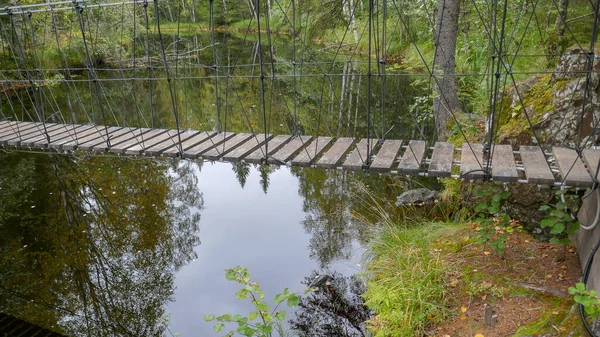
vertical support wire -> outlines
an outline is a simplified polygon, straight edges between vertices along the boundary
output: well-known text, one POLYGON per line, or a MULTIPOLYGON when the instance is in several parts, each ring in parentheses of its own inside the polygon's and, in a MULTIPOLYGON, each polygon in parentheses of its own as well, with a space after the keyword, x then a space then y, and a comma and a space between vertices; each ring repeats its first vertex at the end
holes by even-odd
POLYGON ((179 153, 182 155, 183 153, 181 137, 181 129, 180 129, 178 112, 173 91, 172 83, 169 66, 167 61, 166 54, 161 31, 159 9, 157 0, 153 0, 156 18, 155 17, 159 38, 161 53, 163 58, 164 64, 171 101, 173 113, 175 119, 177 131, 179 153))
POLYGON ((108 131, 108 126, 106 122, 105 114, 104 110, 104 106, 100 97, 100 85, 96 74, 94 68, 89 51, 89 50, 85 33, 85 27, 84 20, 82 15, 84 8, 82 7, 76 2, 74 5, 77 15, 82 36, 82 41, 83 41, 86 59, 86 67, 91 78, 94 86, 94 90, 102 117, 106 135, 106 141, 107 149, 111 147, 110 139, 108 131))
POLYGON ((214 11, 213 4, 214 0, 209 0, 209 13, 211 29, 211 40, 213 55, 213 65, 212 67, 214 71, 214 80, 216 101, 217 117, 218 124, 217 129, 219 133, 222 131, 222 124, 220 111, 219 88, 218 60, 216 47, 215 34, 214 15, 214 11))
POLYGON ((266 106, 265 102, 264 71, 264 62, 262 52, 262 43, 260 13, 260 0, 256 0, 256 12, 257 16, 258 36, 258 47, 257 45, 259 61, 260 80, 261 103, 263 114, 264 135, 265 139, 265 160, 268 152, 268 142, 266 142, 267 136, 267 125, 266 106))
POLYGON ((368 60, 367 83, 367 89, 368 93, 367 102, 367 144, 366 157, 363 166, 366 170, 370 164, 371 150, 371 95, 372 90, 371 86, 372 68, 372 59, 371 55, 372 51, 372 30, 373 20, 374 0, 369 0, 368 27, 368 60))

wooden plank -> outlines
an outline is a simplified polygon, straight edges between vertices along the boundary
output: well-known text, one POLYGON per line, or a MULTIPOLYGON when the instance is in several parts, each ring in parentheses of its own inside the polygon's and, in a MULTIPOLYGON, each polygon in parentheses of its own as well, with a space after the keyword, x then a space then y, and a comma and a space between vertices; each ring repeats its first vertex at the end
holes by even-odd
POLYGON ((552 150, 553 154, 556 159, 560 174, 563 180, 563 185, 577 187, 589 187, 594 186, 590 175, 576 151, 572 149, 561 147, 553 147, 552 150))
MULTIPOLYGON (((106 143, 106 133, 108 129, 109 136, 112 134, 118 134, 118 132, 124 132, 128 131, 119 127, 110 127, 106 130, 103 126, 93 126, 92 129, 96 130, 96 132, 80 138, 76 140, 62 144, 61 148, 65 150, 72 150, 76 148, 85 147, 90 144, 94 145, 100 142, 106 143)), ((81 150, 86 150, 85 148, 81 148, 81 150)))
POLYGON ((156 137, 166 133, 168 131, 165 129, 151 129, 150 131, 140 134, 134 132, 134 137, 130 139, 115 145, 111 144, 111 146, 108 151, 112 153, 123 153, 129 148, 134 147, 148 140, 154 139, 156 137))
POLYGON ((175 157, 179 155, 184 156, 186 151, 194 147, 203 146, 209 148, 214 146, 217 142, 220 144, 219 140, 231 138, 235 133, 219 133, 215 134, 214 132, 202 132, 191 137, 185 141, 180 145, 183 150, 183 154, 180 153, 180 146, 173 146, 162 152, 162 155, 171 157, 175 157))
POLYGON ((544 154, 538 146, 520 146, 519 150, 520 156, 524 166, 526 177, 529 183, 538 184, 550 185, 554 184, 555 179, 553 174, 549 167, 544 154))
POLYGON ((147 128, 129 128, 129 132, 126 132, 118 136, 113 137, 111 134, 110 139, 110 146, 106 146, 109 144, 103 143, 97 144, 91 148, 91 151, 96 152, 103 152, 108 151, 112 148, 115 147, 119 148, 119 145, 123 143, 129 143, 130 140, 138 140, 142 138, 146 133, 153 131, 153 129, 147 128))
POLYGON ((267 158, 277 151, 291 139, 291 136, 287 135, 278 135, 264 144, 244 158, 244 162, 259 164, 264 162, 266 157, 267 158), (268 149, 268 154, 265 156, 265 153, 268 149))
POLYGON ((583 150, 583 155, 584 161, 588 170, 592 177, 596 177, 596 179, 600 178, 600 173, 598 173, 598 177, 597 178, 596 176, 597 169, 600 158, 600 150, 596 149, 593 149, 587 148, 583 150))
POLYGON ((454 156, 454 144, 445 142, 437 142, 434 147, 434 148, 428 170, 428 175, 435 177, 447 177, 451 176, 452 167, 454 156))
MULTIPOLYGON (((20 125, 18 126, 19 130, 7 130, 6 133, 1 136, 3 143, 11 142, 11 144, 17 145, 20 139, 24 139, 26 137, 30 135, 34 136, 37 135, 42 134, 43 128, 42 123, 31 123, 25 126, 20 125)), ((55 123, 50 126, 56 125, 55 123)))
POLYGON ((253 134, 240 133, 211 148, 207 148, 203 149, 202 157, 211 160, 216 160, 220 158, 227 153, 235 149, 240 146, 250 138, 253 134))
POLYGON ((5 135, 24 131, 29 130, 35 127, 36 128, 40 127, 43 128, 43 127, 42 123, 28 122, 12 122, 4 125, 0 130, 0 136, 5 136, 5 135))
POLYGON ((363 164, 367 161, 367 150, 369 147, 369 155, 372 156, 372 152, 375 146, 377 145, 378 139, 362 139, 350 153, 342 165, 343 170, 360 170, 363 168, 363 164))
POLYGON ((337 139, 333 146, 318 160, 315 167, 326 168, 335 168, 341 160, 346 153, 351 147, 354 143, 354 138, 343 137, 337 139))
POLYGON ((426 145, 426 141, 420 140, 410 140, 408 145, 402 157, 399 162, 397 172, 403 174, 415 175, 418 174, 420 170, 421 164, 425 156, 427 147, 426 145))
POLYGON ((368 169, 375 172, 389 172, 397 158, 402 145, 402 140, 385 140, 377 154, 375 156, 372 163, 368 169))
POLYGON ((112 144, 112 140, 117 138, 125 134, 130 134, 132 130, 136 130, 135 128, 131 128, 125 127, 127 128, 112 129, 108 128, 108 134, 107 136, 106 131, 103 127, 99 132, 100 137, 88 142, 84 143, 80 143, 77 147, 78 150, 87 151, 91 151, 95 147, 101 147, 105 150, 108 146, 107 139, 111 139, 111 146, 112 144))
POLYGON ((294 166, 308 167, 322 154, 328 145, 332 143, 333 139, 332 137, 317 137, 314 141, 300 151, 291 161, 291 165, 294 166))
POLYGON ((178 130, 171 130, 167 131, 149 139, 145 137, 140 143, 134 146, 127 148, 123 153, 130 155, 139 155, 143 152, 152 147, 166 142, 170 145, 178 144, 179 138, 178 136, 179 132, 178 130))
POLYGON ((483 159, 483 144, 475 144, 463 143, 462 147, 461 160, 461 165, 460 169, 461 177, 471 179, 483 179, 485 175, 484 169, 486 164, 483 159))
POLYGON ((50 143, 48 143, 46 138, 43 138, 29 146, 36 147, 48 147, 48 145, 54 141, 60 141, 64 139, 72 139, 72 136, 79 132, 87 130, 92 127, 88 125, 82 125, 78 126, 72 125, 65 125, 65 129, 63 129, 61 133, 51 135, 50 143))
POLYGON ((492 176, 493 180, 497 181, 508 182, 514 182, 518 181, 519 177, 514 158, 512 147, 511 145, 493 145, 492 170, 492 176))
POLYGON ((147 155, 154 155, 154 156, 162 154, 165 151, 172 148, 178 150, 187 146, 188 148, 197 144, 207 139, 215 134, 215 132, 200 132, 191 130, 180 133, 180 135, 174 134, 171 139, 167 139, 153 146, 146 148, 143 152, 147 155), (181 139, 181 145, 179 142, 181 139))
POLYGON ((243 159, 243 158, 257 149, 266 142, 264 141, 271 139, 272 135, 268 134, 265 137, 264 133, 259 135, 254 135, 245 142, 238 147, 229 152, 223 156, 223 160, 230 162, 235 162, 243 159))
POLYGON ((20 146, 30 147, 35 146, 36 142, 40 146, 44 146, 49 143, 48 139, 52 140, 55 136, 58 139, 62 139, 61 135, 65 132, 65 124, 59 124, 58 126, 49 131, 46 127, 47 132, 44 132, 35 137, 24 140, 20 142, 20 146))
POLYGON ((64 138, 59 140, 55 139, 51 140, 51 143, 47 147, 55 149, 60 149, 63 145, 69 143, 84 139, 84 138, 98 133, 97 126, 88 125, 90 126, 84 131, 79 131, 72 134, 71 133, 71 137, 64 138))
POLYGON ((60 127, 59 123, 48 126, 48 123, 45 129, 36 127, 25 132, 21 133, 21 135, 11 139, 6 142, 7 144, 15 146, 21 146, 21 143, 25 142, 31 139, 40 137, 41 136, 45 136, 45 134, 50 132, 60 127))
POLYGON ((313 138, 310 136, 295 136, 291 140, 275 153, 270 156, 267 160, 267 163, 272 164, 285 165, 289 160, 300 152, 302 148, 308 145, 313 138))

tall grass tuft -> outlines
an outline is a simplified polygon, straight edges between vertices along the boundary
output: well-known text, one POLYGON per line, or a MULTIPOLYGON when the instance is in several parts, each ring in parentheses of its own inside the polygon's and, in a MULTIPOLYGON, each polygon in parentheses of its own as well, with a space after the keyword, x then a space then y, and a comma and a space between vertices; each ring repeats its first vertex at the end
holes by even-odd
POLYGON ((452 229, 448 225, 432 223, 420 223, 411 224, 412 228, 386 221, 382 229, 371 242, 367 254, 366 272, 368 276, 368 289, 364 296, 366 305, 373 309, 377 315, 367 324, 376 337, 403 336, 401 337, 422 336, 426 327, 439 322, 449 313, 446 308, 447 298, 445 274, 449 271, 449 267, 443 260, 439 252, 434 249, 433 242, 439 236, 452 229))

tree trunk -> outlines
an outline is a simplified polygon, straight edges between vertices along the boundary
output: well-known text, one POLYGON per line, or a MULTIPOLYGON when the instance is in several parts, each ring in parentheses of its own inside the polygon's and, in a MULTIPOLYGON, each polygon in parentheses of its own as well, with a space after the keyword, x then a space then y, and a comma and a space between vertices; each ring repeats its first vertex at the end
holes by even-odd
POLYGON ((555 23, 556 33, 557 37, 556 41, 557 45, 556 51, 558 55, 563 53, 563 43, 566 24, 567 15, 569 0, 559 0, 558 7, 558 14, 555 23))
POLYGON ((458 31, 458 21, 460 6, 460 0, 438 0, 438 8, 436 24, 434 67, 433 71, 435 92, 433 104, 436 130, 438 134, 438 139, 443 140, 448 139, 448 122, 452 113, 460 112, 461 108, 458 98, 457 87, 454 75, 456 46, 458 31))

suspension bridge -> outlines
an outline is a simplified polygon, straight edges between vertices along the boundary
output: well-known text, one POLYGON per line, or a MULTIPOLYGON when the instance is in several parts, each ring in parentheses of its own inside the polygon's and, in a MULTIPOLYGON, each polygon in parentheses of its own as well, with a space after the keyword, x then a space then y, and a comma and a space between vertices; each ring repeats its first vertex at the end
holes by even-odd
MULTIPOLYGON (((596 72, 594 46, 597 33, 598 11, 595 7, 585 71, 575 69, 554 72, 581 77, 583 96, 576 144, 544 144, 533 129, 530 110, 523 102, 515 76, 524 75, 512 69, 518 57, 534 57, 518 53, 534 19, 536 2, 524 2, 516 21, 526 24, 521 37, 506 25, 507 1, 495 1, 484 10, 491 16, 484 18, 482 4, 471 2, 490 40, 486 71, 467 74, 441 74, 424 57, 396 0, 370 0, 363 11, 368 23, 360 33, 355 18, 360 2, 341 1, 345 30, 337 43, 329 46, 311 44, 306 27, 310 13, 303 14, 301 5, 294 2, 248 1, 253 15, 241 37, 233 39, 226 23, 217 28, 214 1, 209 1, 208 24, 199 28, 208 39, 201 41, 197 34, 181 34, 181 12, 194 10, 194 2, 186 10, 184 1, 176 5, 175 16, 165 1, 106 2, 75 0, 4 7, 0 12, 2 63, 0 86, 1 101, 0 144, 6 151, 17 149, 135 156, 178 157, 186 159, 280 165, 427 176, 589 188, 596 188, 600 161, 600 151, 591 147, 600 121, 592 107, 591 83, 596 72), (404 77, 428 82, 428 95, 443 108, 450 103, 449 92, 432 92, 462 78, 475 78, 489 89, 489 104, 484 136, 477 143, 466 135, 465 125, 451 108, 447 112, 462 138, 459 142, 437 141, 429 121, 420 122, 434 107, 405 96, 404 77), (510 114, 502 105, 510 85, 514 87, 533 137, 533 144, 512 146, 498 143, 498 126, 503 115, 510 114), (397 72, 388 62, 390 44, 402 34, 413 43, 424 68, 420 73, 397 72), (161 20, 169 16, 177 25, 176 35, 161 32, 161 20), (290 31, 286 49, 278 52, 275 31, 286 31, 290 31), (270 23, 272 7, 279 7, 279 28, 270 23), (389 11, 397 11, 392 32, 387 32, 389 11), (367 56, 359 56, 358 45, 367 43, 367 56), (354 35, 354 47, 349 48, 346 37, 354 35), (236 43, 240 45, 230 50, 223 46, 236 43)), ((428 19, 435 27, 433 9, 425 8, 428 19)), ((433 44, 441 47, 439 30, 433 44)), ((227 18, 227 9, 222 8, 221 18, 227 18)))

